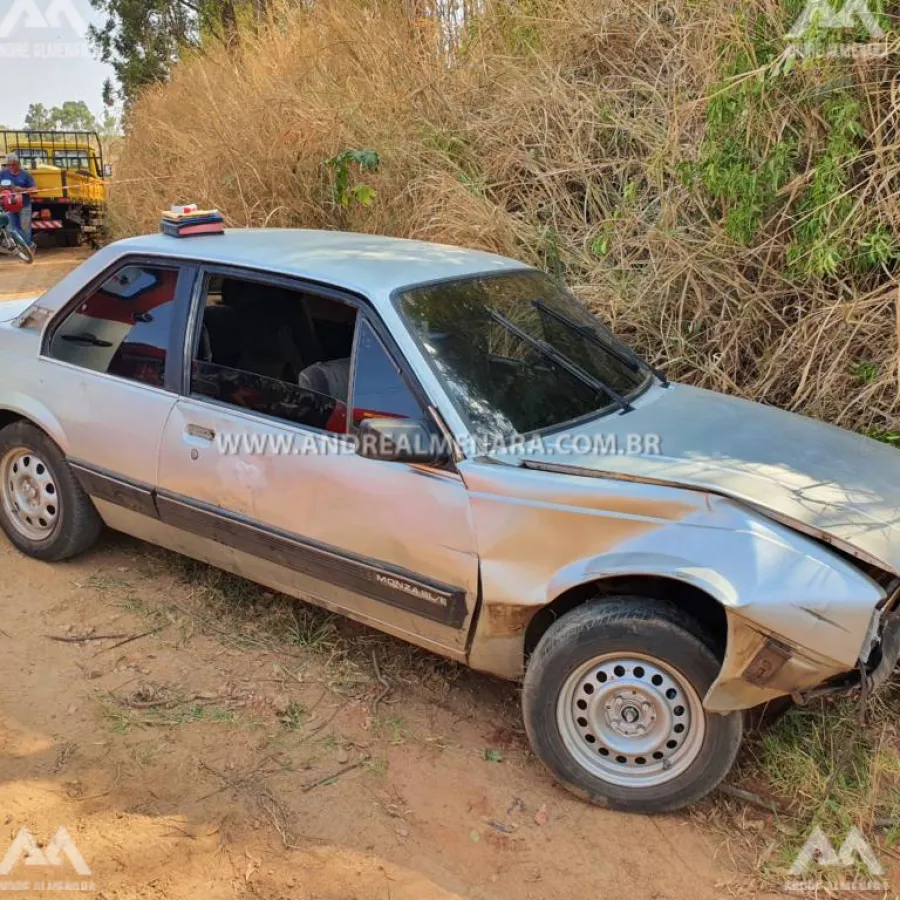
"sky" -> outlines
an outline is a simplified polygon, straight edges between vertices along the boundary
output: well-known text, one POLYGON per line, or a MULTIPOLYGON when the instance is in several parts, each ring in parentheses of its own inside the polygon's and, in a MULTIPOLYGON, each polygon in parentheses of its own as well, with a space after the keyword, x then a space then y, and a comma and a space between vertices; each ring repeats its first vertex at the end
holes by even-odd
POLYGON ((86 36, 87 25, 99 23, 100 17, 87 0, 0 0, 0 126, 21 127, 30 103, 42 103, 47 107, 59 105, 68 100, 83 100, 99 119, 103 113, 102 90, 104 81, 113 74, 110 67, 101 63, 92 55, 86 36))

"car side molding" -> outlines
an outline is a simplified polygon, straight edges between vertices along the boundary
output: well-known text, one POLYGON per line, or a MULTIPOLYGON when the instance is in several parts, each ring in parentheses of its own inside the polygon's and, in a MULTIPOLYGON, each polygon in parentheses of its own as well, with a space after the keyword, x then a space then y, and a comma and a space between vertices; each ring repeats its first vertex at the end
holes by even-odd
POLYGON ((371 598, 453 628, 462 629, 467 615, 465 591, 378 561, 346 553, 329 546, 303 540, 291 534, 209 505, 172 493, 129 481, 114 473, 92 467, 83 462, 70 460, 69 464, 86 493, 93 497, 157 519, 168 525, 299 572, 307 576, 371 598))

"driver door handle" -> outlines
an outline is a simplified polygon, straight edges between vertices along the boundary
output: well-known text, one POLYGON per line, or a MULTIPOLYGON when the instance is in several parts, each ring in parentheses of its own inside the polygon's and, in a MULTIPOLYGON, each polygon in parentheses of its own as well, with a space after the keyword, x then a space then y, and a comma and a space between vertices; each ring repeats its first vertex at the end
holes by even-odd
POLYGON ((201 426, 193 424, 188 424, 186 427, 186 432, 188 436, 209 442, 214 441, 216 433, 214 430, 201 426))

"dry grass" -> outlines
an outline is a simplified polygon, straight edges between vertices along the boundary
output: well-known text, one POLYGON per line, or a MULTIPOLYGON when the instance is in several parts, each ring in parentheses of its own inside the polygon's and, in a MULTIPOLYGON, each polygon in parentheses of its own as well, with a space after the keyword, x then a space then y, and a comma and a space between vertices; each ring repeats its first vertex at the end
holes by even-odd
MULTIPOLYGON (((372 5, 333 0, 302 11, 287 0, 270 25, 228 49, 212 46, 180 64, 170 84, 145 92, 132 111, 116 178, 130 181, 113 191, 113 218, 118 233, 153 230, 162 207, 187 200, 220 207, 232 225, 343 228, 477 246, 525 258, 565 276, 576 292, 617 329, 681 379, 811 414, 847 427, 891 432, 898 428, 898 329, 891 263, 862 274, 812 278, 787 274, 786 257, 791 231, 804 216, 798 201, 828 138, 816 108, 797 99, 851 79, 866 139, 848 179, 854 234, 880 226, 900 235, 895 126, 897 95, 894 69, 883 61, 800 70, 779 86, 762 88, 746 127, 759 131, 763 150, 790 127, 803 129, 796 177, 784 187, 749 246, 731 239, 723 226, 723 210, 698 186, 686 187, 678 167, 702 159, 709 98, 721 95, 722 48, 748 44, 745 8, 708 2, 632 3, 627 0, 545 0, 492 7, 469 28, 452 63, 439 51, 435 28, 426 21, 411 25, 397 4, 372 5), (325 161, 348 148, 374 149, 383 161, 378 173, 352 173, 379 191, 372 207, 337 205, 325 161)), ((769 0, 758 7, 784 19, 795 0, 769 0)))
MULTIPOLYGON (((841 846, 851 826, 859 828, 886 869, 897 856, 897 844, 900 837, 900 735, 897 730, 898 688, 896 684, 869 701, 862 723, 857 700, 817 701, 807 708, 794 708, 774 726, 748 737, 737 768, 727 779, 782 809, 775 816, 765 809, 721 795, 694 810, 694 816, 721 835, 723 849, 738 859, 754 858, 754 874, 745 887, 748 894, 759 892, 779 893, 785 883, 792 881, 789 870, 815 827, 820 827, 837 848, 841 846)), ((823 880, 819 896, 839 896, 826 889, 832 881, 871 880, 871 874, 862 865, 853 870, 816 871, 816 877, 823 880)), ((879 891, 861 896, 884 896, 879 891)))

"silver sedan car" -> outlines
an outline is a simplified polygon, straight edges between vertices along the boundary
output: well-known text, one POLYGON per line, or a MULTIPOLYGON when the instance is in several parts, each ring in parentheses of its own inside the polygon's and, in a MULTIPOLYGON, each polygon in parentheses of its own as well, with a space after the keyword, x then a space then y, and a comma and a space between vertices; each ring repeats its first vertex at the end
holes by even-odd
POLYGON ((185 554, 349 617, 482 671, 523 683, 524 720, 534 751, 559 781, 592 803, 645 812, 671 810, 698 800, 725 778, 739 749, 747 710, 778 700, 874 687, 886 678, 900 655, 900 461, 895 450, 854 434, 767 407, 674 383, 642 361, 554 280, 516 261, 453 247, 353 234, 267 230, 188 238, 148 236, 108 245, 41 297, 0 304, 0 524, 16 548, 40 560, 62 560, 89 549, 103 525, 185 554))

